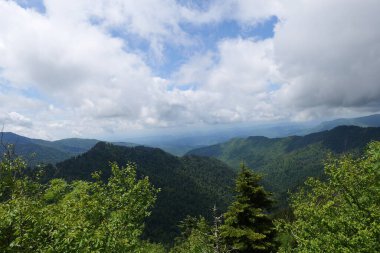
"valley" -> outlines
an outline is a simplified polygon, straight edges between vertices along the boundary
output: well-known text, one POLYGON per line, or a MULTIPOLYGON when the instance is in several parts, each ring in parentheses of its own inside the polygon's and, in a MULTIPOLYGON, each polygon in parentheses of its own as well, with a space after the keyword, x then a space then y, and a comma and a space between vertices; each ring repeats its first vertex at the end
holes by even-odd
POLYGON ((274 193, 275 207, 276 213, 288 207, 290 193, 298 190, 308 177, 324 178, 323 167, 325 162, 329 155, 339 156, 346 153, 361 154, 368 143, 372 141, 380 140, 380 128, 372 127, 340 126, 333 129, 301 136, 294 136, 271 138, 260 136, 253 136, 245 138, 234 138, 226 142, 191 150, 181 157, 174 156, 158 148, 140 146, 136 144, 121 142, 109 143, 91 139, 68 139, 52 142, 19 136, 12 133, 3 133, 3 143, 14 143, 16 154, 26 157, 34 152, 36 160, 28 165, 33 166, 38 162, 47 164, 45 168, 44 183, 54 178, 62 178, 69 182, 77 180, 93 181, 92 174, 100 171, 102 180, 107 181, 111 174, 109 163, 114 162, 120 166, 132 163, 137 165, 137 174, 139 178, 148 177, 153 186, 161 189, 151 215, 146 221, 146 227, 143 236, 151 241, 169 243, 179 234, 178 225, 188 215, 195 217, 200 215, 211 221, 211 210, 215 205, 220 212, 224 212, 233 199, 233 183, 242 163, 263 176, 262 183, 266 189, 274 193))

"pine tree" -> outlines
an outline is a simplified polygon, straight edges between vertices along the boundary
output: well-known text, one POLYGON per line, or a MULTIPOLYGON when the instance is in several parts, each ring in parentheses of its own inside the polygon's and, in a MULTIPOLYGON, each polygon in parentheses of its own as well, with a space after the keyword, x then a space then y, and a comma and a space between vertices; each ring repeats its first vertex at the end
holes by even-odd
POLYGON ((268 215, 268 212, 272 205, 271 194, 265 191, 264 189, 259 183, 262 177, 243 165, 236 181, 236 199, 230 206, 224 216, 225 220, 224 225, 221 227, 222 235, 227 243, 231 246, 232 252, 257 253, 275 252, 276 248, 276 245, 274 241, 275 235, 275 229, 271 219, 268 215))

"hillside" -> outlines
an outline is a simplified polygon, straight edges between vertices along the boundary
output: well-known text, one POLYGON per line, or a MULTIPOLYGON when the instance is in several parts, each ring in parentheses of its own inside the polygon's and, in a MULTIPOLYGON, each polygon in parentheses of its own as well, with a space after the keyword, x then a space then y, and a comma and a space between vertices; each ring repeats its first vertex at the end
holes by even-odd
POLYGON ((50 141, 38 140, 34 139, 32 140, 33 142, 41 145, 46 146, 68 153, 72 155, 75 155, 83 153, 87 151, 91 148, 97 143, 99 142, 99 140, 93 139, 68 138, 64 139, 55 141, 50 141))
POLYGON ((256 136, 277 137, 283 137, 304 132, 311 127, 307 124, 283 123, 275 123, 273 124, 269 124, 257 125, 253 124, 229 125, 203 129, 199 130, 189 129, 186 131, 179 133, 166 134, 148 137, 144 137, 132 139, 132 141, 148 146, 157 147, 177 156, 181 156, 194 149, 212 145, 228 141, 229 139, 238 137, 243 138, 254 135, 256 136))
POLYGON ((374 115, 362 116, 364 117, 348 118, 342 118, 329 121, 326 121, 321 123, 315 127, 306 131, 308 133, 318 132, 328 130, 330 130, 338 126, 348 126, 371 127, 380 127, 380 114, 372 114, 374 115))
POLYGON ((242 139, 236 138, 224 143, 197 149, 190 151, 187 155, 196 155, 200 156, 213 157, 225 162, 233 168, 237 169, 242 161, 251 168, 264 174, 263 184, 276 194, 281 205, 286 204, 287 190, 294 190, 305 181, 306 178, 312 176, 318 177, 322 175, 323 167, 323 163, 329 151, 338 154, 349 152, 358 152, 362 150, 369 141, 374 140, 380 140, 380 128, 363 128, 352 126, 341 126, 328 131, 310 134, 305 136, 294 136, 282 138, 252 137, 242 139))
MULTIPOLYGON (((3 132, 2 135, 2 143, 5 145, 12 144, 16 155, 22 156, 29 165, 35 165, 41 163, 55 163, 69 158, 74 154, 58 148, 54 147, 54 144, 51 142, 38 139, 33 139, 22 136, 9 132, 3 132)), ((2 145, 0 148, 1 152, 4 152, 4 148, 2 145)))
MULTIPOLYGON (((13 144, 17 155, 21 156, 31 165, 35 165, 40 163, 49 164, 47 163, 53 164, 68 159, 73 156, 81 154, 92 148, 100 140, 92 139, 70 138, 53 141, 49 141, 40 139, 34 139, 26 137, 10 132, 4 132, 2 135, 2 144, 13 144)), ((118 142, 115 144, 122 146, 135 146, 138 144, 123 142, 118 142)), ((0 150, 3 151, 4 147, 0 147, 0 150)))
POLYGON ((124 165, 130 162, 137 164, 137 171, 139 176, 148 176, 153 185, 161 189, 158 198, 151 216, 148 220, 145 235, 149 239, 167 242, 172 240, 178 233, 178 225, 180 221, 184 219, 186 215, 198 216, 199 215, 210 217, 211 209, 215 203, 220 209, 224 210, 229 202, 231 197, 230 190, 233 184, 235 172, 223 163, 213 158, 207 158, 188 156, 181 158, 171 155, 157 148, 151 148, 142 146, 130 147, 116 146, 108 143, 100 142, 87 152, 81 155, 57 164, 57 170, 54 177, 61 177, 69 180, 82 179, 91 180, 91 173, 101 170, 103 179, 107 179, 110 175, 109 161, 117 162, 120 165, 124 165))

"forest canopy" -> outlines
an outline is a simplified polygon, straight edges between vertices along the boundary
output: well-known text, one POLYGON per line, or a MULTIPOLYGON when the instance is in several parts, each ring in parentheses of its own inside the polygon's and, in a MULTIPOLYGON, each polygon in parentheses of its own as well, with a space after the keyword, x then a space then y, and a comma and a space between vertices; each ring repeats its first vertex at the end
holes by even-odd
POLYGON ((292 196, 291 205, 295 217, 293 221, 278 220, 278 228, 292 237, 291 245, 282 248, 282 252, 380 252, 380 142, 371 142, 368 147, 363 157, 355 158, 350 155, 345 155, 340 158, 329 157, 325 165, 325 172, 327 177, 325 181, 313 178, 308 179, 305 184, 305 188, 292 196))
POLYGON ((131 163, 122 168, 115 163, 110 164, 111 176, 104 182, 99 172, 92 173, 92 181, 75 180, 70 182, 57 178, 43 184, 39 182, 40 174, 25 174, 26 164, 22 159, 5 155, 0 163, 0 252, 150 252, 163 253, 169 251, 173 253, 192 252, 273 252, 280 245, 279 252, 379 252, 380 224, 380 142, 371 142, 361 157, 347 154, 338 157, 330 156, 324 166, 325 176, 321 178, 309 178, 298 192, 292 194, 290 204, 290 216, 275 219, 271 210, 271 194, 260 185, 261 177, 244 166, 236 179, 235 198, 225 214, 213 214, 213 223, 202 217, 187 217, 180 225, 182 233, 171 245, 150 242, 142 238, 145 220, 150 215, 159 191, 149 181, 147 177, 137 179, 136 166, 131 163))
POLYGON ((136 180, 136 169, 133 164, 129 164, 124 168, 111 163, 112 175, 106 183, 100 180, 99 174, 94 174, 95 182, 76 181, 69 183, 62 179, 53 179, 45 186, 19 173, 25 168, 25 164, 19 158, 13 159, 7 157, 0 162, 1 183, 0 224, 0 252, 135 252, 149 246, 144 245, 140 238, 144 225, 144 219, 150 215, 150 210, 156 199, 157 190, 149 183, 148 178, 136 180))

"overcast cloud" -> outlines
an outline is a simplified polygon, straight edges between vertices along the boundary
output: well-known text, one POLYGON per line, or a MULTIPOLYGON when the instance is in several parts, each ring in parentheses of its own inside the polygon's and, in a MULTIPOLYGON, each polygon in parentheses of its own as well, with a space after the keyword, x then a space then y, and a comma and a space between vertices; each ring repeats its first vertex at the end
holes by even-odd
POLYGON ((380 2, 376 0, 291 0, 287 1, 249 0, 199 1, 151 0, 132 1, 126 0, 45 0, 38 6, 27 6, 20 1, 0 1, 0 120, 7 130, 30 136, 53 139, 74 136, 107 136, 126 133, 140 129, 236 122, 287 120, 301 121, 326 117, 355 116, 380 112, 380 30, 376 27, 380 22, 380 2), (272 36, 263 38, 259 33, 244 33, 267 23, 274 15, 278 20, 272 36), (216 37, 213 47, 205 42, 213 31, 221 34, 231 22, 243 32, 234 35, 216 37), (170 62, 178 62, 174 67, 170 62))

